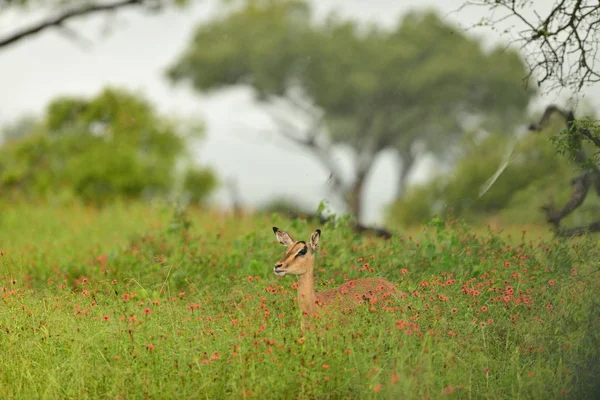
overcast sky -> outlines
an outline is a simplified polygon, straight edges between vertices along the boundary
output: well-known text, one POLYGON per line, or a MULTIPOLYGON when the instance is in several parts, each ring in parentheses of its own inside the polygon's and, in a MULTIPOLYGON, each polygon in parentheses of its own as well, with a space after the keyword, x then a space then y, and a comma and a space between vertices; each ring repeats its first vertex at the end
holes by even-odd
MULTIPOLYGON (((244 203, 254 206, 279 196, 286 196, 314 208, 328 194, 326 182, 328 175, 310 155, 280 141, 276 136, 265 131, 269 120, 253 102, 251 91, 240 88, 208 96, 201 96, 183 87, 171 87, 164 79, 164 68, 173 62, 187 44, 196 25, 220 12, 218 0, 205 0, 183 10, 173 10, 149 16, 137 11, 122 11, 115 17, 99 16, 73 22, 68 25, 82 35, 83 42, 74 41, 54 31, 49 31, 0 50, 0 125, 9 122, 26 113, 40 113, 51 99, 59 95, 93 95, 107 85, 118 85, 143 93, 163 112, 183 117, 202 117, 207 125, 207 138, 196 148, 200 162, 212 165, 222 179, 237 178, 244 203), (110 34, 102 36, 108 25, 110 34)), ((478 21, 486 10, 471 8, 456 12, 464 0, 319 0, 312 2, 317 15, 322 16, 333 10, 349 18, 392 26, 404 12, 413 8, 433 7, 439 9, 443 17, 466 28, 478 21)), ((392 154, 384 154, 377 163, 367 187, 365 221, 370 222, 380 221, 382 207, 392 200, 395 188, 390 182, 395 182, 396 162, 392 154)), ((0 35, 35 17, 5 14, 0 17, 0 35)), ((502 39, 484 27, 470 32, 483 36, 488 43, 494 43, 502 39)), ((600 102, 600 90, 596 87, 586 90, 588 98, 597 109, 600 102)), ((433 164, 424 162, 412 176, 413 180, 423 179, 433 164)), ((566 96, 553 93, 543 97, 537 104, 559 102, 566 96)), ((228 191, 220 190, 214 200, 225 206, 229 205, 228 191)), ((349 167, 348 156, 340 151, 339 162, 349 167)), ((541 7, 549 5, 546 0, 535 0, 541 7)))

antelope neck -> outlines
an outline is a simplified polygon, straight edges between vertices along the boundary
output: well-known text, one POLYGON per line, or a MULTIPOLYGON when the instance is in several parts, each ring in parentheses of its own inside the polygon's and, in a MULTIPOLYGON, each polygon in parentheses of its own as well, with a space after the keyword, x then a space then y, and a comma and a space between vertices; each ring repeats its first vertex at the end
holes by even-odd
POLYGON ((312 264, 308 269, 306 273, 299 275, 297 291, 298 291, 298 300, 300 308, 303 313, 308 313, 308 315, 312 315, 317 309, 315 288, 314 287, 314 267, 312 264))

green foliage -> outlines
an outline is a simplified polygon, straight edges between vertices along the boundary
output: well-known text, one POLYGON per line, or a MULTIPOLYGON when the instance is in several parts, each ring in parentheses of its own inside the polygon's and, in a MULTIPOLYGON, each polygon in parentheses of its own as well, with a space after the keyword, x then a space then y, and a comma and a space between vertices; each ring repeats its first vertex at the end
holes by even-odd
MULTIPOLYGON (((47 107, 44 118, 32 129, 32 133, 5 143, 0 149, 0 192, 4 195, 32 198, 51 198, 61 195, 69 194, 90 203, 101 204, 120 198, 129 199, 152 196, 165 196, 171 189, 176 161, 186 156, 186 138, 181 135, 176 124, 157 115, 151 106, 144 99, 122 90, 106 89, 95 97, 90 99, 65 97, 54 100, 47 107)), ((185 189, 189 191, 195 202, 203 199, 210 193, 216 182, 211 171, 204 169, 187 171, 185 189)))
POLYGON ((202 202, 217 186, 218 182, 212 171, 208 169, 193 168, 186 171, 185 175, 183 188, 185 193, 189 196, 189 200, 193 203, 202 202))
MULTIPOLYGON (((542 134, 530 134, 520 139, 514 151, 513 156, 507 167, 486 193, 479 198, 481 188, 503 162, 508 143, 505 136, 500 134, 491 134, 480 141, 466 140, 462 148, 464 152, 451 172, 437 176, 430 182, 410 188, 406 196, 396 201, 389 211, 389 218, 394 222, 405 225, 418 224, 436 214, 444 214, 449 211, 454 215, 474 221, 499 214, 508 222, 521 223, 543 223, 544 214, 538 208, 552 200, 565 201, 571 196, 569 182, 577 171, 576 166, 572 165, 564 158, 556 156, 554 148, 546 136, 542 134)), ((577 213, 585 212, 584 208, 577 213)))
POLYGON ((556 147, 559 154, 566 155, 572 160, 576 160, 582 146, 587 145, 586 148, 591 154, 582 166, 583 168, 592 167, 600 168, 600 121, 595 118, 587 117, 575 120, 571 129, 563 129, 556 135, 551 138, 556 147), (586 132, 584 137, 578 132, 586 132))
POLYGON ((586 237, 568 241, 532 240, 537 232, 502 237, 490 232, 476 233, 469 227, 450 220, 434 219, 413 237, 374 241, 355 236, 346 226, 324 227, 317 262, 317 290, 328 289, 348 279, 383 275, 397 284, 400 297, 383 307, 378 301, 346 316, 334 311, 315 321, 315 329, 301 332, 293 277, 276 278, 271 265, 285 250, 275 241, 270 226, 284 226, 299 239, 306 239, 314 227, 303 221, 267 216, 218 218, 221 214, 191 208, 184 214, 156 205, 111 204, 104 209, 16 205, 0 211, 0 262, 4 290, 0 318, 4 356, 0 361, 0 392, 3 398, 25 397, 30 398, 194 398, 199 396, 214 398, 439 398, 597 398, 600 342, 597 266, 588 261, 600 258, 597 238, 586 237))
POLYGON ((248 1, 224 17, 199 26, 189 46, 167 72, 173 82, 188 81, 200 92, 243 83, 251 85, 262 100, 289 96, 292 90, 298 89, 317 107, 325 112, 325 123, 332 142, 348 144, 358 153, 372 156, 385 148, 395 148, 406 153, 417 140, 424 140, 431 151, 444 154, 448 147, 463 130, 463 117, 468 114, 482 117, 485 125, 504 129, 519 122, 534 91, 523 88, 522 78, 526 73, 525 66, 516 52, 502 48, 485 53, 478 42, 468 37, 433 13, 413 13, 404 17, 392 31, 374 27, 365 30, 356 23, 331 17, 321 24, 311 22, 309 5, 302 1, 248 1))

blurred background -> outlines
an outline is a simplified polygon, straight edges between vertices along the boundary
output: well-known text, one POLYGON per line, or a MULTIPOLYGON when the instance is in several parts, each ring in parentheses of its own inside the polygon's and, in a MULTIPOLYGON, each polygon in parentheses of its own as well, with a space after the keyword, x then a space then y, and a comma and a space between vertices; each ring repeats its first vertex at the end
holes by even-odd
MULTIPOLYGON (((476 224, 546 224, 546 217, 539 207, 552 202, 560 206, 571 197, 571 180, 581 172, 580 166, 558 152, 555 137, 566 127, 564 119, 553 117, 540 133, 526 129, 552 104, 575 112, 577 118, 597 118, 600 87, 591 80, 580 86, 558 74, 544 81, 544 70, 531 70, 543 55, 535 43, 523 43, 526 24, 490 1, 438 0, 401 1, 323 0, 316 1, 236 0, 0 0, 0 193, 1 201, 104 204, 117 200, 179 199, 218 208, 315 213, 324 199, 332 212, 346 212, 362 223, 398 227, 417 225, 434 215, 450 212, 476 224)), ((594 193, 570 217, 573 224, 584 224, 599 214, 600 204, 594 193)), ((523 2, 521 13, 532 20, 551 11, 552 1, 523 2)), ((563 60, 578 65, 577 57, 563 60)), ((590 5, 596 16, 600 6, 590 5)))

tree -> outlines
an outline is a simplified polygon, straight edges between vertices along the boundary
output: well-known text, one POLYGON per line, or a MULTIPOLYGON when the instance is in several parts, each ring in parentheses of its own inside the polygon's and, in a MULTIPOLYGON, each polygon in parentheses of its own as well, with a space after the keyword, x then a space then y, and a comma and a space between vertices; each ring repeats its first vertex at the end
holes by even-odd
POLYGON ((544 5, 530 0, 469 0, 463 6, 481 6, 491 10, 480 24, 497 28, 500 23, 509 20, 518 22, 509 31, 515 33, 515 42, 530 53, 527 58, 530 74, 536 76, 538 85, 548 81, 554 87, 569 87, 578 91, 584 86, 600 82, 600 66, 597 60, 597 55, 600 50, 600 2, 596 0, 564 0, 548 2, 544 5), (542 13, 539 8, 549 7, 542 13))
POLYGON ((494 171, 501 162, 504 155, 502 150, 510 142, 505 134, 493 133, 484 138, 468 135, 464 139, 462 156, 452 169, 440 174, 427 183, 410 187, 406 196, 396 201, 388 211, 388 216, 391 221, 405 226, 419 224, 435 215, 443 215, 449 212, 455 216, 469 221, 478 223, 493 217, 500 216, 503 222, 513 224, 538 224, 543 222, 543 217, 539 212, 539 207, 553 197, 561 201, 566 200, 565 194, 555 182, 569 179, 572 166, 568 159, 556 156, 554 147, 547 138, 542 135, 529 134, 519 139, 515 147, 513 160, 484 195, 479 196, 481 185, 494 171))
POLYGON ((350 212, 360 221, 363 189, 374 162, 384 149, 394 149, 401 157, 398 188, 401 193, 406 175, 414 161, 413 149, 421 141, 429 151, 444 155, 461 135, 468 117, 480 117, 484 126, 507 128, 521 120, 525 107, 534 91, 523 87, 521 81, 525 68, 517 53, 496 49, 486 54, 477 42, 463 35, 433 13, 409 14, 392 30, 371 27, 364 29, 354 22, 331 17, 322 23, 312 22, 309 5, 301 1, 250 0, 223 17, 198 27, 189 46, 168 71, 168 77, 174 82, 189 81, 197 91, 215 90, 237 84, 249 84, 271 116, 280 135, 309 150, 330 174, 331 187, 344 199, 350 212), (331 150, 336 146, 347 146, 354 151, 354 172, 349 182, 344 180, 331 150))
POLYGON ((69 21, 89 15, 117 11, 118 9, 133 8, 135 7, 144 9, 148 11, 157 11, 162 7, 170 3, 181 6, 185 4, 189 0, 124 0, 102 1, 58 0, 4 0, 0 2, 0 13, 9 9, 33 7, 37 9, 46 8, 50 15, 43 19, 23 27, 18 28, 0 37, 0 48, 8 46, 16 43, 31 36, 52 28, 60 29, 70 37, 77 36, 75 32, 69 29, 65 24, 69 21))
POLYGON ((118 198, 129 199, 169 195, 174 187, 176 163, 181 160, 186 161, 181 180, 186 193, 195 201, 203 200, 217 184, 214 175, 209 169, 192 166, 186 151, 186 141, 191 136, 182 134, 181 126, 158 115, 146 100, 122 90, 108 88, 92 99, 69 97, 57 98, 48 105, 43 119, 30 127, 32 131, 23 133, 8 140, 0 148, 0 192, 5 197, 11 195, 15 197, 50 198, 63 195, 77 197, 86 202, 100 205, 118 198))
POLYGON ((530 125, 529 129, 533 131, 540 131, 547 127, 553 114, 561 117, 566 127, 560 134, 552 138, 558 145, 560 151, 569 155, 571 159, 579 165, 583 172, 571 180, 572 190, 571 196, 562 208, 557 209, 552 202, 541 207, 545 211, 547 222, 552 223, 558 235, 570 236, 587 232, 600 232, 600 221, 592 223, 586 227, 578 227, 565 230, 560 227, 561 220, 566 217, 582 205, 590 189, 594 189, 597 195, 600 196, 600 175, 599 160, 600 150, 596 151, 590 159, 583 148, 583 140, 590 141, 598 150, 600 146, 600 139, 593 133, 598 130, 597 121, 590 118, 576 120, 574 112, 570 110, 564 110, 555 105, 550 105, 545 110, 539 122, 530 125))

